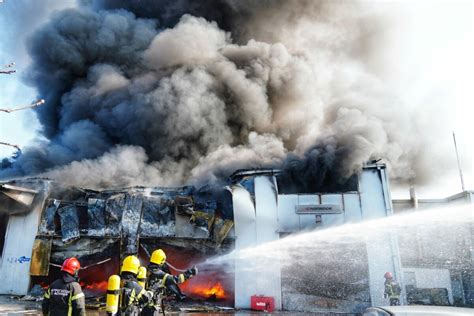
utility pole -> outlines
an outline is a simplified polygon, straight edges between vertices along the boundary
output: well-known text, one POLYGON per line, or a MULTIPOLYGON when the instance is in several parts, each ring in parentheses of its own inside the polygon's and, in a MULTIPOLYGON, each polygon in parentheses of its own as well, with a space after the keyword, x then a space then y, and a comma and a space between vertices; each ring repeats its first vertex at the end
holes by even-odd
POLYGON ((465 190, 464 182, 463 177, 462 171, 459 158, 457 146, 456 141, 456 139, 454 131, 453 132, 453 137, 455 149, 457 160, 457 161, 460 177, 462 189, 462 192, 466 191, 465 190))

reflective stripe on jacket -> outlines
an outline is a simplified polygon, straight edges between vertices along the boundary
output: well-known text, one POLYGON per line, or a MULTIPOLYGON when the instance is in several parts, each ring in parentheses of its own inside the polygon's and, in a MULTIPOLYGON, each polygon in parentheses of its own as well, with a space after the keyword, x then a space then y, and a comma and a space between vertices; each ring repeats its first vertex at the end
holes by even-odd
POLYGON ((400 292, 398 284, 394 281, 386 281, 385 284, 385 294, 390 298, 397 298, 397 300, 400 296, 400 292))
POLYGON ((122 284, 120 302, 121 315, 136 315, 139 311, 140 307, 144 306, 149 303, 152 299, 153 293, 147 291, 140 285, 138 283, 135 277, 128 274, 122 276, 123 283, 122 284))
POLYGON ((53 282, 45 292, 42 307, 43 314, 53 316, 82 316, 86 315, 85 308, 85 298, 80 285, 76 282, 74 277, 68 274, 64 274, 62 278, 53 282))

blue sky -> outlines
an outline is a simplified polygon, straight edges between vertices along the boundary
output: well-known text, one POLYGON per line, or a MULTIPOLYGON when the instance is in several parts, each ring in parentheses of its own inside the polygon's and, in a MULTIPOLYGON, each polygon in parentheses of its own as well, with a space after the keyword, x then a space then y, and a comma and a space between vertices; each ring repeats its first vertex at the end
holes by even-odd
MULTIPOLYGON (((412 118, 439 127, 433 134, 439 146, 439 150, 448 151, 452 150, 452 158, 445 167, 448 172, 437 181, 419 189, 419 196, 443 196, 455 193, 460 191, 459 177, 455 157, 451 131, 456 132, 460 156, 467 188, 474 189, 473 164, 474 106, 473 102, 474 46, 474 1, 424 1, 420 0, 394 2, 370 1, 376 6, 392 10, 392 20, 385 31, 386 40, 377 50, 378 55, 374 57, 374 68, 381 69, 379 75, 399 98, 413 106, 415 114, 412 118)), ((0 5, 0 66, 15 61, 17 73, 10 75, 0 75, 0 108, 7 108, 24 106, 41 97, 37 95, 35 89, 24 84, 22 78, 30 61, 26 51, 27 36, 48 19, 55 10, 75 6, 75 0, 5 0, 0 5)), ((33 111, 26 110, 8 114, 0 112, 0 141, 26 146, 39 136, 40 127, 33 111)), ((10 156, 14 152, 10 147, 0 146, 0 157, 10 156)), ((406 196, 406 188, 395 188, 394 197, 406 196)))
MULTIPOLYGON (((75 6, 75 0, 5 0, 0 5, 0 69, 4 65, 15 61, 17 73, 8 75, 0 75, 0 108, 7 108, 19 107, 30 104, 39 98, 34 88, 27 85, 21 80, 30 61, 26 48, 27 38, 38 26, 45 22, 54 11, 69 7, 75 6)), ((7 114, 1 113, 0 118, 0 141, 18 145, 25 146, 39 136, 38 132, 40 127, 33 111, 27 110, 7 114)), ((10 156, 14 151, 12 147, 0 146, 0 157, 10 156)))

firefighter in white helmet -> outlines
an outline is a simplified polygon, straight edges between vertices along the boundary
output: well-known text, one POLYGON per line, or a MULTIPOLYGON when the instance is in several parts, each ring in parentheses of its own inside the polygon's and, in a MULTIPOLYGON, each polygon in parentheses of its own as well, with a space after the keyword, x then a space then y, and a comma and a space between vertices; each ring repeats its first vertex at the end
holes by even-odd
POLYGON ((157 249, 152 253, 149 264, 147 268, 148 273, 147 280, 147 289, 153 290, 154 294, 154 298, 152 303, 144 307, 141 315, 147 316, 149 315, 153 315, 156 310, 158 310, 160 303, 160 294, 170 294, 175 296, 179 300, 183 300, 186 296, 182 293, 177 285, 184 282, 190 278, 198 274, 198 271, 196 267, 186 270, 185 272, 178 275, 172 275, 166 262, 166 253, 161 249, 157 249))

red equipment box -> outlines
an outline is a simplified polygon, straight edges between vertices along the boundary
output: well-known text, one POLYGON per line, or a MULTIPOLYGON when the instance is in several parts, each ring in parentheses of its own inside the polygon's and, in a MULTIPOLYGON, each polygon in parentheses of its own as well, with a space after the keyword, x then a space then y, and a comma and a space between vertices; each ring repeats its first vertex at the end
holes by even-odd
POLYGON ((273 312, 275 307, 275 302, 274 297, 270 297, 261 295, 254 295, 252 296, 251 297, 251 309, 253 310, 269 312, 273 312))

